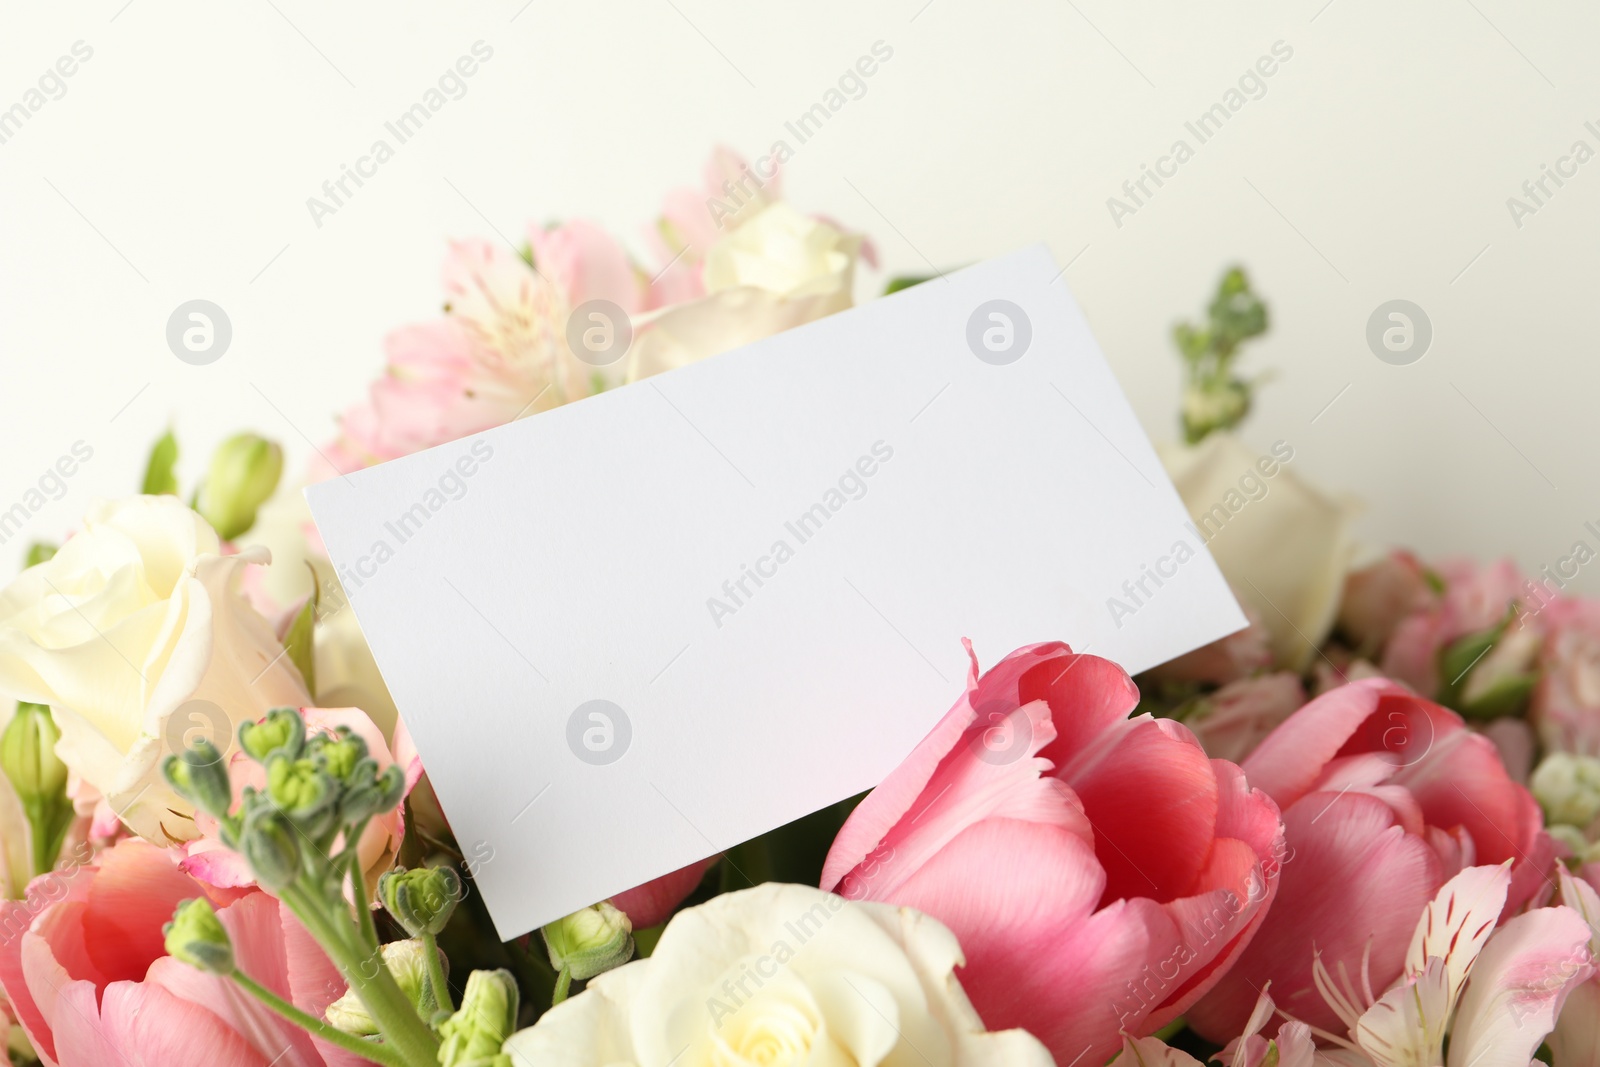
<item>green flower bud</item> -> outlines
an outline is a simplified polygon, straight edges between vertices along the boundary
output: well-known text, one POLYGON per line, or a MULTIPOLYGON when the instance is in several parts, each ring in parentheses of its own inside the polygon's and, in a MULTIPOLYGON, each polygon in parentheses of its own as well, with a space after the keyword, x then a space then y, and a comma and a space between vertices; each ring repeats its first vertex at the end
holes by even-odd
POLYGON ((627 916, 608 902, 600 902, 547 925, 542 929, 552 966, 559 971, 567 969, 574 980, 586 980, 627 962, 633 956, 634 944, 631 934, 631 923, 627 916))
POLYGON ((444 1041, 437 1058, 440 1067, 511 1067, 511 1057, 502 1051, 504 1043, 514 1032, 519 1002, 517 985, 510 972, 502 969, 494 971, 476 970, 469 976, 460 1009, 448 1018, 438 1029, 444 1041))
POLYGON ((222 754, 209 740, 200 737, 191 747, 180 754, 168 755, 162 763, 162 773, 174 790, 214 817, 220 818, 227 814, 232 802, 231 787, 222 754))
MULTIPOLYGON (((365 741, 349 732, 347 728, 341 728, 340 734, 333 737, 324 736, 314 739, 315 743, 311 751, 314 758, 334 779, 342 782, 349 781, 361 762, 368 759, 368 750, 365 741)), ((375 774, 377 764, 373 761, 372 766, 375 774)))
POLYGON ((194 898, 179 903, 172 920, 163 926, 166 950, 169 955, 202 971, 225 976, 234 972, 234 956, 229 936, 206 898, 194 898))
POLYGON ((245 533, 255 524, 257 510, 274 492, 282 473, 283 459, 281 448, 275 443, 253 434, 244 433, 234 436, 221 444, 213 455, 208 475, 199 492, 196 509, 213 527, 222 539, 231 540, 245 533))
POLYGON ((0 765, 18 797, 28 824, 33 875, 42 874, 53 869, 75 815, 72 804, 66 795, 67 769, 54 750, 60 734, 47 706, 23 702, 18 704, 15 715, 0 736, 0 765))
MULTIPOLYGON (((382 961, 401 989, 423 1019, 429 1019, 439 1008, 427 979, 425 948, 420 941, 403 940, 382 945, 382 961)), ((340 998, 329 1005, 324 1014, 325 1020, 339 1030, 360 1036, 373 1036, 381 1032, 355 990, 348 990, 340 998)), ((449 961, 439 952, 440 963, 447 967, 449 961)))
POLYGON ((425 933, 437 934, 444 928, 461 896, 461 882, 454 869, 449 867, 434 867, 409 870, 398 866, 378 878, 378 896, 383 905, 407 931, 410 936, 417 937, 425 933))
POLYGON ((292 760, 279 754, 266 763, 267 777, 266 795, 277 808, 295 820, 309 820, 331 806, 338 798, 338 783, 311 759, 303 758, 292 760))
POLYGON ((1528 781, 1531 791, 1544 810, 1550 823, 1568 825, 1582 830, 1590 826, 1600 815, 1600 759, 1560 752, 1545 757, 1528 781))
POLYGON ((382 774, 376 774, 376 762, 369 758, 362 761, 369 769, 359 768, 351 775, 357 782, 348 788, 341 802, 340 815, 347 824, 354 825, 374 816, 392 810, 404 796, 405 774, 396 764, 386 768, 382 774))
POLYGON ((1187 440, 1197 442, 1214 431, 1230 429, 1240 424, 1249 413, 1252 403, 1251 389, 1248 383, 1236 379, 1222 382, 1186 386, 1182 398, 1182 420, 1187 440))
POLYGON ((0 736, 0 764, 18 796, 26 804, 33 800, 51 803, 64 798, 68 772, 66 766, 55 754, 55 745, 61 736, 47 706, 29 703, 19 703, 15 715, 0 736))
POLYGON ((281 754, 291 760, 299 758, 302 753, 305 739, 305 727, 300 712, 294 708, 285 707, 272 709, 261 723, 246 721, 239 726, 239 739, 242 750, 264 766, 273 755, 281 754))
POLYGON ((283 814, 269 806, 262 805, 254 808, 246 819, 240 838, 240 850, 248 862, 259 885, 269 891, 276 891, 292 883, 299 874, 301 854, 299 840, 300 833, 283 814))

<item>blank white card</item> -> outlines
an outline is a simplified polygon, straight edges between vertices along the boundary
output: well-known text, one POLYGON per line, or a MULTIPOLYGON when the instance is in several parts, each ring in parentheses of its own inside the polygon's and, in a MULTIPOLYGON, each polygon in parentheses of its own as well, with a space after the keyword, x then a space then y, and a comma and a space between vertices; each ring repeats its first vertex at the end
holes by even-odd
POLYGON ((1023 644, 1057 639, 1140 671, 1240 628, 1246 623, 1108 368, 1051 255, 1041 246, 990 261, 681 369, 308 489, 311 508, 385 679, 409 728, 502 937, 509 938, 871 787, 895 767, 963 692, 969 664, 960 639, 971 637, 984 668, 1023 644))

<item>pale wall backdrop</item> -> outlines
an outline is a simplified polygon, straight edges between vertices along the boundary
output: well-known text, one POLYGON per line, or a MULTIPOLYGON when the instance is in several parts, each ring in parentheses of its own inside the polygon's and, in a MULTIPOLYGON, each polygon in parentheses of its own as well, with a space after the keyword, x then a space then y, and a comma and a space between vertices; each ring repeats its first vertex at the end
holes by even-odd
MULTIPOLYGON (((93 496, 132 491, 149 442, 171 421, 184 444, 187 482, 222 435, 245 426, 284 440, 298 466, 380 367, 380 338, 392 326, 435 314, 444 237, 521 231, 527 221, 589 216, 634 240, 668 188, 692 182, 714 142, 757 156, 879 40, 894 56, 789 164, 786 193, 800 207, 873 234, 886 269, 860 280, 864 298, 890 274, 963 264, 1043 239, 1051 246, 1152 437, 1173 436, 1178 375, 1167 332, 1175 318, 1196 314, 1223 264, 1243 262, 1271 303, 1276 325, 1245 366, 1275 373, 1244 433, 1259 444, 1292 441, 1299 473, 1366 498, 1365 537, 1437 553, 1510 551, 1531 569, 1558 558, 1600 517, 1594 449, 1600 160, 1586 162, 1535 213, 1515 221, 1506 200, 1583 142, 1600 151, 1599 9, 1575 0, 1274 0, 1222 4, 936 0, 834 0, 790 5, 712 1, 385 3, 94 1, 74 5, 10 4, 0 40, 0 108, 10 107, 80 40, 93 54, 0 150, 0 510, 81 439, 95 455, 33 520, 26 537, 59 537, 93 496), (336 215, 315 226, 304 202, 480 39, 493 60, 336 215), (1136 214, 1114 221, 1106 202, 1177 139, 1277 42, 1293 56, 1136 214), (192 297, 216 301, 233 321, 232 350, 210 367, 180 364, 163 340, 169 312, 192 297), (1369 313, 1394 297, 1416 301, 1434 325, 1432 349, 1408 367, 1379 362, 1363 338, 1369 313)), ((21 536, 0 549, 7 571, 20 555, 21 536)), ((1581 584, 1600 594, 1600 565, 1581 584)))

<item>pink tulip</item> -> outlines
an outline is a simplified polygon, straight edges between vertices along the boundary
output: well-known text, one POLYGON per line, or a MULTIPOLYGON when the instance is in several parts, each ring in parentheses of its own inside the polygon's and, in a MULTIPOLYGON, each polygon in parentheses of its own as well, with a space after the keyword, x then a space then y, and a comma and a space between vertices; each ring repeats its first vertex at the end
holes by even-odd
POLYGON ((182 900, 208 895, 230 935, 240 970, 312 1015, 319 1015, 346 988, 337 970, 287 911, 265 893, 216 891, 181 872, 163 850, 137 839, 125 839, 97 857, 94 865, 69 868, 34 879, 24 900, 0 903, 0 987, 45 1067, 167 1067, 199 1063, 211 1067, 350 1067, 366 1062, 324 1043, 277 1016, 229 982, 166 956, 161 928, 182 900))
POLYGON ((1174 721, 1129 715, 1139 700, 1134 683, 1118 665, 1050 642, 1018 650, 980 678, 975 658, 966 693, 909 757, 858 806, 834 842, 823 871, 822 887, 842 894, 914 907, 941 920, 957 935, 967 960, 959 978, 990 1029, 1024 1027, 1045 1042, 1059 1063, 1102 1063, 1119 1047, 1120 1033, 1149 1034, 1180 1015, 1216 983, 1253 936, 1278 888, 1276 852, 1282 841, 1278 810, 1231 762, 1208 759, 1190 731, 1174 721))
POLYGON ((1334 1030, 1340 1021, 1315 988, 1312 962, 1318 952, 1330 972, 1360 976, 1365 966, 1375 991, 1391 985, 1400 974, 1416 918, 1447 880, 1466 867, 1513 861, 1505 914, 1519 910, 1546 883, 1556 845, 1543 831, 1540 810, 1528 791, 1509 777, 1491 740, 1468 729, 1458 715, 1390 681, 1376 679, 1350 683, 1313 700, 1276 729, 1242 765, 1250 784, 1271 796, 1282 809, 1287 848, 1277 902, 1236 965, 1186 1016, 1196 1031, 1219 1042, 1238 1032, 1267 981, 1280 1009, 1319 1028, 1334 1030))
POLYGON ((714 856, 697 862, 612 897, 609 903, 627 915, 635 930, 656 926, 670 918, 676 907, 698 887, 705 873, 720 857, 714 856))

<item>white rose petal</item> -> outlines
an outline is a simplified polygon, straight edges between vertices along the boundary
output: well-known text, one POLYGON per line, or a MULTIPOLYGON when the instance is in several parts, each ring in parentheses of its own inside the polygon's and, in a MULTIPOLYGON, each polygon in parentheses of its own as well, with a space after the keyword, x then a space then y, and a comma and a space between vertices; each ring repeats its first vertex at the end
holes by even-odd
POLYGON ((968 1067, 972 1065, 1047 1067, 1052 1061, 1043 1045, 1022 1030, 987 1033, 953 973, 962 960, 955 938, 941 923, 910 909, 844 899, 809 887, 771 883, 712 899, 673 918, 651 956, 598 976, 582 991, 506 1043, 514 1059, 557 1067, 777 1067, 788 1063, 813 1067, 968 1067))
POLYGON ((49 705, 63 735, 56 751, 69 768, 100 792, 135 832, 161 844, 196 836, 189 805, 167 786, 160 774, 160 761, 201 732, 226 752, 239 722, 277 706, 304 706, 311 700, 266 620, 249 605, 238 586, 244 567, 270 560, 264 549, 226 556, 212 528, 176 498, 148 496, 93 504, 85 515, 83 530, 68 540, 54 558, 22 573, 0 595, 0 691, 10 698, 49 705))

